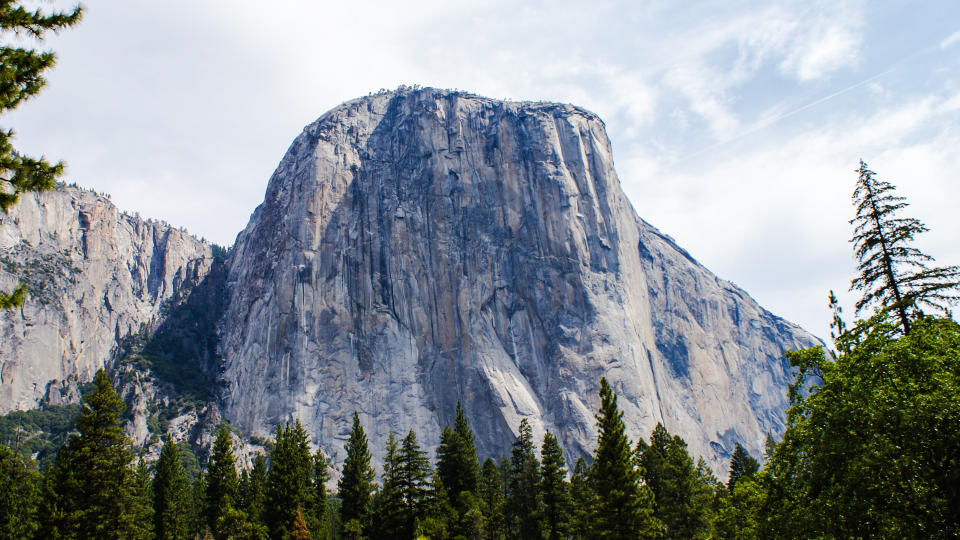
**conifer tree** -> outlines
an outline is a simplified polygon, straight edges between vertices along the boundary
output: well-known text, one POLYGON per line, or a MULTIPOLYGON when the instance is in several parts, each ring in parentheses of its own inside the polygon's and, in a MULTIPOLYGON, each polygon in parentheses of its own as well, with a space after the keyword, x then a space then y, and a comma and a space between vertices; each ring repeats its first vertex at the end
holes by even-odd
POLYGON ((452 502, 456 503, 463 491, 475 492, 479 473, 479 466, 473 433, 467 421, 462 407, 458 401, 455 421, 453 429, 445 427, 441 435, 440 445, 437 450, 437 471, 452 502))
POLYGON ((504 489, 497 464, 491 458, 487 458, 482 465, 478 485, 478 495, 481 501, 483 512, 486 518, 487 528, 487 539, 492 540, 504 540, 506 532, 503 513, 504 499, 504 489))
MULTIPOLYGON (((56 56, 51 52, 12 46, 16 38, 27 37, 42 41, 49 31, 56 33, 79 22, 83 10, 78 6, 68 13, 60 11, 44 14, 39 8, 30 11, 15 0, 0 1, 0 33, 4 43, 0 48, 0 114, 16 108, 19 104, 37 94, 46 83, 42 73, 54 65, 56 56)), ((13 130, 0 131, 0 210, 6 213, 23 192, 54 189, 56 180, 63 172, 64 166, 62 162, 51 164, 44 158, 37 159, 21 154, 12 145, 13 130)), ((11 293, 0 292, 0 309, 7 309, 23 305, 27 287, 22 283, 11 293)))
POLYGON ((153 505, 152 478, 145 462, 141 457, 138 462, 134 478, 134 497, 131 509, 132 524, 134 529, 132 538, 149 539, 154 538, 153 523, 153 505))
POLYGON ((314 531, 314 535, 318 540, 323 538, 323 532, 325 524, 327 520, 327 490, 326 483, 330 480, 329 464, 321 449, 317 448, 316 452, 313 457, 313 507, 312 511, 317 528, 314 531))
POLYGON ((32 538, 39 528, 38 513, 40 490, 40 478, 35 465, 6 446, 0 443, 0 538, 32 538))
POLYGON ((353 535, 362 534, 369 526, 369 521, 371 506, 371 496, 374 490, 374 482, 375 474, 370 464, 371 458, 366 435, 360 422, 359 415, 355 412, 353 416, 353 424, 350 436, 346 448, 347 455, 343 465, 342 475, 338 482, 338 490, 341 501, 341 522, 345 530, 353 535))
POLYGON ((296 510, 291 534, 292 540, 313 540, 313 537, 308 528, 305 520, 303 516, 302 509, 298 507, 296 510))
POLYGON ((508 490, 506 519, 515 539, 541 538, 542 525, 540 521, 542 500, 539 490, 539 463, 534 452, 531 427, 525 418, 520 421, 517 438, 513 443, 511 451, 511 471, 508 490))
POLYGON ((153 483, 154 527, 155 537, 159 540, 175 540, 193 538, 189 521, 191 504, 190 485, 179 455, 177 444, 168 436, 165 441, 156 465, 156 471, 153 483))
POLYGON ((565 479, 567 471, 561 448, 556 438, 548 430, 545 434, 541 452, 542 463, 541 468, 540 491, 543 502, 543 516, 544 538, 548 540, 557 540, 567 538, 568 534, 571 505, 569 487, 565 479))
POLYGON ((206 475, 201 471, 194 480, 191 487, 192 511, 190 515, 192 522, 191 528, 195 537, 204 537, 205 533, 209 533, 206 523, 207 509, 207 493, 206 475))
POLYGON ((446 490, 438 474, 434 474, 431 480, 431 485, 428 492, 425 517, 417 522, 415 538, 443 539, 452 538, 451 532, 459 516, 450 501, 446 490))
POLYGON ((373 534, 376 538, 391 539, 410 538, 402 532, 405 508, 400 484, 401 468, 399 449, 395 434, 391 429, 388 435, 384 460, 384 469, 381 482, 382 486, 375 499, 373 513, 373 534))
POLYGON ((857 171, 859 176, 853 199, 856 209, 856 217, 850 222, 855 227, 852 241, 858 263, 859 276, 851 282, 851 290, 863 291, 863 297, 855 304, 858 313, 868 306, 876 304, 894 311, 897 315, 904 335, 910 332, 910 309, 929 307, 941 313, 948 313, 947 306, 960 299, 960 267, 954 266, 930 268, 926 265, 934 259, 911 245, 915 236, 928 230, 920 221, 914 218, 897 217, 898 212, 908 205, 904 198, 896 195, 894 185, 875 178, 875 173, 861 160, 857 171))
POLYGON ((646 445, 642 440, 638 442, 637 455, 644 474, 644 482, 651 490, 654 496, 655 514, 664 524, 666 536, 670 538, 695 538, 705 536, 709 530, 712 511, 713 494, 700 477, 692 459, 687 452, 685 441, 678 436, 671 436, 664 426, 658 422, 651 435, 650 444, 646 445))
POLYGON ((752 476, 759 470, 759 462, 754 458, 737 442, 730 463, 730 471, 727 486, 731 493, 738 479, 752 476))
POLYGON ((219 427, 208 464, 206 479, 206 523, 216 540, 227 538, 227 534, 220 525, 220 518, 237 509, 238 497, 238 479, 233 451, 233 445, 227 425, 223 423, 219 427))
POLYGON ((593 530, 593 510, 596 505, 596 498, 589 480, 589 467, 583 457, 578 457, 573 469, 570 482, 570 490, 572 510, 570 521, 570 536, 575 540, 588 540, 596 537, 593 530))
POLYGON ((648 487, 639 483, 643 473, 636 464, 622 418, 623 413, 618 409, 616 397, 605 378, 601 378, 601 406, 597 416, 599 437, 598 444, 590 476, 592 487, 597 499, 595 514, 595 532, 598 538, 622 539, 633 538, 655 538, 661 534, 662 525, 653 514, 653 495, 648 487))
POLYGON ((431 471, 429 459, 418 443, 415 432, 411 429, 402 441, 399 456, 399 489, 401 493, 404 506, 403 519, 401 532, 404 538, 411 538, 415 531, 417 520, 423 518, 426 514, 428 492, 430 488, 429 479, 431 471))
POLYGON ((320 528, 313 512, 314 496, 314 487, 312 482, 314 464, 306 432, 299 420, 295 420, 292 424, 288 422, 285 426, 278 425, 273 448, 270 458, 270 467, 268 475, 265 519, 272 536, 279 538, 289 535, 294 521, 297 508, 301 508, 308 526, 315 530, 320 528))
POLYGON ((138 505, 130 442, 124 435, 121 425, 121 415, 126 406, 114 390, 105 372, 101 369, 94 377, 93 388, 84 398, 83 408, 76 425, 79 434, 73 435, 61 451, 51 472, 45 492, 51 496, 53 503, 45 506, 44 535, 72 535, 80 538, 127 539, 141 537, 140 527, 136 524, 138 505))

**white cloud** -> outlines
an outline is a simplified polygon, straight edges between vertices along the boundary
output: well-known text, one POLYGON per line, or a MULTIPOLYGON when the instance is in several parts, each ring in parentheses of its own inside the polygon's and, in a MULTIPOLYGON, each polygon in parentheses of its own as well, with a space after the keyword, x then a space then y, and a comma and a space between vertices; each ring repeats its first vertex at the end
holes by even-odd
POLYGON ((952 46, 960 41, 960 29, 943 40, 939 44, 940 49, 946 49, 952 46))

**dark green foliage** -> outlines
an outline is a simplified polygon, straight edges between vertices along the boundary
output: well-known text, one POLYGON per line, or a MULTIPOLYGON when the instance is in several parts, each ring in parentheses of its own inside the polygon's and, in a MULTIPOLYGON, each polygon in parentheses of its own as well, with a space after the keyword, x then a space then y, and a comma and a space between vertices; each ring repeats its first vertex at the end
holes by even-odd
POLYGON ((440 445, 437 450, 437 472, 452 502, 458 500, 460 493, 466 491, 475 492, 479 473, 479 465, 472 431, 465 417, 464 411, 458 401, 454 428, 445 427, 441 435, 440 445))
MULTIPOLYGON (((13 0, 0 1, 0 33, 3 37, 3 44, 0 48, 0 113, 14 109, 22 102, 37 94, 45 83, 43 72, 55 64, 55 55, 51 52, 12 46, 14 36, 42 40, 49 31, 56 33, 79 22, 82 10, 78 5, 70 12, 57 12, 45 14, 38 8, 31 12, 13 0)), ((57 178, 63 173, 64 165, 61 161, 52 165, 44 158, 32 158, 17 151, 12 144, 13 130, 0 130, 0 210, 6 213, 23 192, 52 190, 55 186, 57 178)), ((26 284, 21 284, 11 293, 0 292, 0 309, 9 309, 22 306, 27 290, 26 284)))
POLYGON ((856 305, 858 313, 868 306, 878 304, 897 314, 903 333, 910 333, 910 312, 913 307, 930 308, 943 314, 948 313, 946 306, 960 300, 960 267, 955 266, 930 268, 926 265, 934 259, 910 245, 915 236, 928 230, 918 219, 897 217, 898 212, 908 205, 904 198, 896 195, 894 185, 875 178, 874 174, 861 159, 858 171, 859 177, 853 196, 857 216, 851 221, 855 228, 852 240, 858 264, 859 276, 851 282, 851 290, 863 291, 863 295, 856 305))
POLYGON ((0 445, 0 538, 32 538, 38 529, 38 511, 40 491, 40 477, 33 463, 4 445, 0 445))
POLYGON ((686 443, 678 436, 671 436, 664 426, 658 423, 652 432, 649 445, 640 440, 636 451, 639 463, 644 473, 644 481, 654 495, 656 517, 662 520, 667 538, 704 538, 709 534, 714 494, 708 483, 704 481, 686 450, 686 443))
POLYGON ((730 470, 727 485, 728 489, 732 490, 739 479, 745 477, 750 477, 758 471, 759 467, 758 461, 754 458, 737 442, 730 461, 730 470))
POLYGON ((141 457, 138 462, 134 478, 134 500, 131 510, 133 526, 136 529, 132 538, 141 538, 145 539, 154 537, 153 518, 154 514, 153 505, 152 479, 146 464, 141 457))
POLYGON ((126 337, 121 345, 123 363, 129 364, 141 370, 147 370, 160 381, 173 385, 177 392, 177 403, 167 415, 174 416, 178 406, 190 406, 211 400, 217 393, 218 334, 216 327, 225 305, 225 267, 216 262, 202 282, 192 287, 186 285, 180 289, 180 296, 167 300, 163 307, 163 321, 157 329, 152 332, 145 331, 126 337))
POLYGON ((341 521, 345 529, 353 535, 364 534, 368 527, 371 508, 371 498, 374 488, 375 473, 370 464, 371 458, 368 445, 368 441, 359 419, 359 415, 355 412, 353 416, 353 424, 350 436, 346 448, 347 453, 341 477, 338 482, 338 493, 341 500, 341 521))
POLYGON ((404 519, 404 503, 399 485, 400 467, 398 444, 394 432, 390 431, 386 445, 386 452, 384 460, 384 470, 381 483, 382 487, 375 497, 373 504, 373 536, 377 538, 389 539, 400 538, 408 538, 409 536, 401 533, 402 523, 404 519))
POLYGON ((487 458, 482 465, 478 484, 477 493, 482 505, 482 511, 486 519, 486 537, 490 540, 503 540, 506 535, 506 526, 503 515, 504 509, 504 488, 497 465, 491 458, 487 458))
POLYGON ((191 527, 195 537, 202 537, 208 529, 206 523, 207 509, 206 490, 207 492, 206 475, 201 472, 194 480, 191 487, 191 498, 193 506, 193 511, 190 516, 192 524, 191 527))
POLYGON ((511 472, 509 480, 505 516, 512 538, 524 539, 541 537, 542 525, 540 519, 542 512, 542 500, 539 490, 540 473, 538 460, 534 452, 531 427, 525 418, 520 421, 518 437, 513 444, 511 452, 511 472))
POLYGON ((570 490, 572 510, 570 521, 570 536, 576 540, 585 540, 595 538, 593 527, 593 510, 597 504, 596 497, 589 480, 589 468, 583 458, 579 457, 575 463, 570 482, 570 490))
POLYGON ((288 422, 285 426, 277 425, 274 446, 270 456, 270 466, 268 476, 265 521, 273 537, 282 538, 291 534, 297 508, 301 508, 309 526, 313 529, 317 529, 319 525, 313 513, 314 499, 314 489, 313 485, 314 463, 306 432, 299 420, 295 420, 292 424, 288 422))
POLYGON ((400 530, 403 538, 411 538, 415 530, 417 521, 426 515, 429 486, 429 478, 431 471, 429 460, 425 452, 420 448, 414 431, 410 430, 407 436, 403 439, 399 453, 399 463, 398 486, 404 507, 400 530))
POLYGON ((594 530, 598 538, 622 539, 631 538, 655 538, 661 534, 662 524, 653 514, 653 496, 649 488, 639 482, 643 472, 636 466, 630 442, 627 438, 621 412, 618 408, 615 395, 606 380, 602 377, 600 393, 601 406, 597 416, 599 436, 593 465, 590 472, 590 479, 597 501, 594 517, 594 530))
POLYGON ((787 354, 792 364, 800 370, 792 392, 786 432, 768 465, 773 487, 766 508, 772 535, 802 537, 945 538, 960 535, 960 375, 960 327, 952 320, 925 317, 911 321, 911 331, 904 336, 901 328, 881 313, 839 338, 841 353, 835 361, 828 360, 820 347, 787 354), (803 392, 809 376, 816 376, 821 383, 808 393, 803 392))
POLYGON ((48 406, 43 408, 25 411, 12 411, 0 417, 0 442, 26 456, 35 455, 43 470, 55 458, 59 449, 67 440, 74 428, 81 409, 80 405, 48 406))
POLYGON ((154 536, 159 540, 171 540, 193 538, 190 520, 192 505, 189 480, 181 461, 178 444, 168 437, 165 441, 156 465, 156 472, 153 482, 154 536))
POLYGON ((568 538, 569 521, 572 507, 570 499, 569 486, 565 479, 567 471, 561 448, 556 438, 549 431, 545 434, 541 452, 541 475, 539 488, 543 503, 542 512, 543 537, 548 540, 568 538))
POLYGON ((314 531, 314 537, 318 539, 325 538, 325 523, 327 519, 328 497, 326 484, 330 478, 329 470, 330 464, 319 447, 313 457, 313 506, 312 513, 317 527, 314 531))
POLYGON ((206 479, 206 524, 215 539, 228 538, 228 532, 221 528, 220 518, 237 509, 239 489, 232 440, 226 424, 221 424, 218 430, 211 455, 208 463, 206 479))
POLYGON ((438 474, 433 475, 427 498, 425 517, 418 521, 415 537, 419 538, 423 536, 435 540, 447 539, 452 537, 451 533, 458 520, 458 514, 451 503, 446 490, 438 474))
POLYGON ((134 472, 131 466, 133 455, 129 441, 124 435, 119 420, 126 406, 113 389, 105 372, 101 370, 96 374, 92 391, 84 396, 83 409, 77 421, 78 435, 74 435, 59 453, 56 462, 45 478, 43 524, 42 534, 51 537, 65 536, 83 538, 139 538, 142 534, 141 525, 134 522, 138 517, 138 504, 134 472))

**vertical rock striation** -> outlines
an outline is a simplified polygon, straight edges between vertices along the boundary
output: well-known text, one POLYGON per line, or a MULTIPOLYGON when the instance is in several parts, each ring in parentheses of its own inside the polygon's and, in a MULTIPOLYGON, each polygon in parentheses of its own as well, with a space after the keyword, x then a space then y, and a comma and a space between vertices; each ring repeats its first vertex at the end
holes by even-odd
POLYGON ((67 188, 49 193, 24 195, 8 214, 0 214, 0 288, 9 291, 22 279, 27 282, 31 292, 23 308, 0 312, 0 412, 34 407, 43 402, 56 404, 78 400, 77 383, 91 380, 94 373, 112 360, 122 339, 158 322, 167 307, 177 301, 204 277, 213 263, 211 246, 171 226, 122 213, 106 198, 90 191, 67 188))
POLYGON ((277 421, 298 417, 325 450, 341 461, 353 410, 359 411, 379 452, 389 430, 415 428, 426 445, 434 445, 460 400, 474 427, 481 453, 499 455, 509 447, 521 418, 528 418, 539 438, 546 428, 557 435, 569 458, 590 453, 595 445, 594 417, 599 377, 606 376, 618 394, 631 437, 646 436, 660 420, 718 471, 738 441, 757 456, 767 433, 782 431, 789 371, 782 352, 819 343, 812 335, 764 310, 743 291, 710 273, 666 236, 638 217, 620 188, 603 122, 591 112, 569 105, 503 102, 455 92, 426 89, 381 94, 345 103, 310 124, 294 142, 271 179, 265 197, 227 259, 227 307, 220 325, 225 415, 251 434, 267 435, 277 421))

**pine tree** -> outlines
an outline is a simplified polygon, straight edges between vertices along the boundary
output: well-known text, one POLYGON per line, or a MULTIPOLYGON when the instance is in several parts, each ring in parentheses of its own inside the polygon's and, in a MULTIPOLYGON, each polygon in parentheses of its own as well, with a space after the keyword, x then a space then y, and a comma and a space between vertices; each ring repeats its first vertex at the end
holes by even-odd
POLYGON ((140 538, 140 527, 136 524, 138 505, 134 471, 132 466, 133 452, 121 426, 121 415, 126 406, 113 389, 105 372, 101 369, 94 377, 93 388, 84 398, 83 408, 76 425, 79 434, 73 435, 59 453, 57 461, 46 480, 45 495, 51 498, 51 504, 45 504, 44 535, 71 535, 81 538, 140 538))
POLYGON ((542 463, 541 468, 540 491, 543 502, 543 515, 544 537, 548 540, 562 539, 568 537, 569 522, 571 509, 569 486, 565 479, 567 471, 561 448, 556 438, 548 430, 545 434, 541 452, 542 463))
POLYGON ((487 458, 482 465, 478 485, 478 495, 482 503, 483 512, 486 518, 487 528, 487 539, 492 540, 504 540, 506 532, 503 513, 504 499, 504 488, 497 464, 491 458, 487 458))
POLYGON ((268 475, 265 519, 272 536, 280 538, 289 535, 294 521, 296 509, 302 508, 307 525, 316 530, 320 527, 313 512, 314 498, 313 473, 314 464, 308 441, 308 435, 299 420, 295 420, 292 424, 288 422, 285 427, 278 424, 273 448, 270 458, 270 467, 268 475))
POLYGON ((595 532, 597 537, 615 539, 655 538, 661 534, 662 525, 653 514, 653 495, 648 487, 639 483, 643 473, 636 464, 622 418, 623 413, 618 409, 616 397, 605 378, 601 378, 600 398, 601 406, 597 416, 599 437, 598 444, 590 476, 592 487, 598 502, 595 512, 595 532))
POLYGON ((134 497, 130 512, 134 529, 132 538, 149 539, 154 538, 153 523, 153 505, 152 478, 145 462, 141 457, 138 462, 134 478, 134 497))
POLYGON ((404 506, 403 521, 401 530, 404 538, 411 538, 415 531, 417 520, 422 519, 426 514, 427 501, 429 488, 429 478, 431 473, 430 462, 425 452, 419 446, 415 432, 411 429, 402 441, 399 456, 399 489, 401 493, 404 506))
POLYGON ((443 483, 438 474, 434 474, 431 480, 431 485, 427 497, 425 517, 418 521, 414 537, 418 539, 425 537, 429 539, 446 539, 452 537, 451 531, 458 519, 458 514, 451 503, 443 483))
POLYGON ((596 537, 593 527, 593 511, 597 503, 589 478, 589 467, 583 457, 578 457, 573 469, 570 482, 570 490, 572 510, 570 521, 570 535, 573 540, 588 540, 596 537))
POLYGON ((7 446, 0 444, 0 538, 32 538, 39 528, 38 515, 40 488, 40 478, 32 461, 17 454, 7 446))
POLYGON ((895 311, 904 334, 910 331, 910 309, 926 307, 942 313, 948 313, 947 306, 960 299, 960 267, 954 266, 929 268, 926 264, 934 259, 910 245, 915 236, 928 230, 918 219, 896 217, 900 210, 908 206, 904 198, 896 195, 894 185, 875 178, 875 173, 861 160, 857 171, 859 176, 853 199, 856 209, 856 216, 850 223, 855 226, 852 241, 858 263, 859 276, 851 282, 851 290, 863 291, 863 297, 855 304, 858 313, 868 306, 876 304, 895 311))
POLYGON ((437 450, 437 471, 447 491, 449 498, 455 505, 462 491, 475 492, 479 473, 479 464, 472 431, 467 421, 462 407, 458 401, 454 428, 445 427, 441 435, 440 445, 437 450))
POLYGON ((678 436, 671 436, 664 426, 659 422, 652 432, 649 446, 642 441, 638 442, 637 453, 640 465, 644 473, 644 482, 651 490, 654 496, 655 514, 664 524, 666 536, 670 538, 696 538, 705 536, 709 530, 712 511, 713 494, 699 476, 692 459, 687 452, 685 441, 678 436))
POLYGON ((313 537, 308 528, 302 512, 301 508, 297 506, 295 513, 294 521, 292 527, 291 537, 295 540, 312 540, 313 537))
POLYGON ((192 533, 189 521, 191 501, 189 482, 178 452, 178 446, 171 438, 167 437, 162 448, 161 453, 156 465, 156 471, 153 483, 154 527, 155 537, 159 540, 172 540, 192 538, 192 533))
MULTIPOLYGON (((52 52, 11 46, 12 38, 27 37, 42 41, 49 30, 56 33, 79 22, 82 12, 81 6, 77 6, 70 12, 54 12, 46 15, 39 9, 30 11, 13 0, 6 0, 0 4, 0 31, 4 44, 0 48, 0 113, 16 108, 19 104, 37 94, 46 83, 42 73, 54 65, 56 56, 52 52)), ((54 189, 56 180, 63 172, 64 166, 62 161, 52 165, 43 158, 37 159, 26 156, 17 151, 12 144, 13 130, 0 131, 0 210, 6 213, 23 192, 54 189)), ((11 293, 0 292, 0 309, 8 309, 22 305, 26 292, 26 285, 22 283, 11 293)))
POLYGON ((410 538, 408 534, 402 534, 404 520, 405 506, 400 485, 401 467, 399 449, 395 434, 391 429, 388 435, 384 460, 384 469, 381 483, 382 487, 377 494, 373 507, 373 536, 377 538, 390 539, 410 538))
POLYGON ((208 464, 206 479, 206 523, 215 539, 219 540, 227 538, 227 534, 219 524, 220 518, 237 509, 238 497, 238 479, 233 451, 233 444, 227 424, 223 423, 219 427, 208 464))
POLYGON ((209 533, 206 523, 207 509, 207 493, 206 475, 201 471, 194 480, 191 487, 191 491, 192 511, 190 515, 192 522, 191 529, 195 537, 204 537, 205 533, 209 533))
POLYGON ((314 535, 318 540, 324 537, 323 533, 327 519, 327 490, 326 483, 330 480, 329 463, 321 449, 317 448, 316 452, 313 457, 313 506, 312 511, 316 525, 314 535))
POLYGON ((341 522, 346 530, 355 534, 362 534, 369 526, 369 521, 371 506, 371 496, 374 490, 374 482, 375 474, 370 464, 371 458, 366 435, 360 422, 359 415, 355 412, 353 416, 353 424, 349 440, 346 447, 347 455, 343 465, 342 475, 338 482, 338 490, 341 501, 341 522))
POLYGON ((531 427, 525 418, 520 421, 517 438, 512 445, 510 466, 511 471, 508 488, 506 519, 510 529, 517 539, 541 538, 542 525, 540 521, 542 500, 538 488, 540 474, 538 461, 534 452, 531 427))
POLYGON ((737 442, 730 463, 730 471, 727 485, 728 489, 732 492, 737 481, 742 478, 752 476, 759 470, 759 462, 754 458, 737 442))

